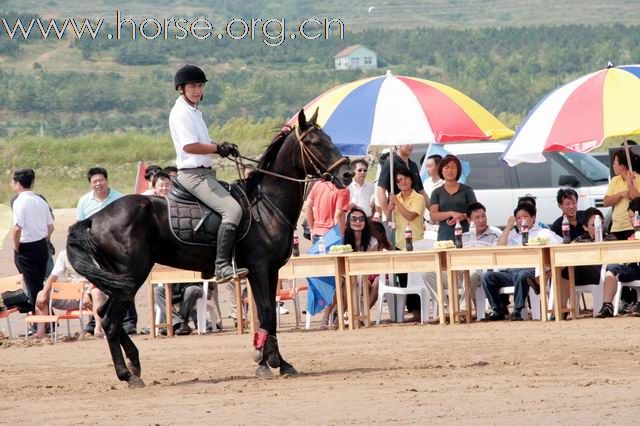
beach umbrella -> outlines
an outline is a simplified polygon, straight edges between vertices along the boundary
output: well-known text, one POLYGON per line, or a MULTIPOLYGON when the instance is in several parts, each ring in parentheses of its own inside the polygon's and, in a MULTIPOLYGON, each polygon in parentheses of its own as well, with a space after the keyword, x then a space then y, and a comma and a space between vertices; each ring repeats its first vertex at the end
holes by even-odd
MULTIPOLYGON (((501 158, 511 166, 524 162, 537 163, 546 161, 542 152, 564 151, 587 152, 599 147, 606 138, 614 136, 627 136, 640 134, 640 115, 637 110, 640 99, 640 65, 613 66, 610 62, 607 68, 584 76, 564 85, 545 96, 529 114, 504 152, 501 158)), ((625 141, 628 162, 631 166, 627 145, 625 141)))
MULTIPOLYGON (((370 146, 382 146, 457 142, 455 141, 501 139, 511 137, 514 133, 479 104, 459 91, 441 83, 405 76, 395 76, 387 71, 386 75, 364 79, 338 86, 322 94, 304 107, 306 111, 320 110, 317 122, 330 137, 343 155, 365 156, 370 146)), ((294 124, 296 115, 289 121, 294 124)))

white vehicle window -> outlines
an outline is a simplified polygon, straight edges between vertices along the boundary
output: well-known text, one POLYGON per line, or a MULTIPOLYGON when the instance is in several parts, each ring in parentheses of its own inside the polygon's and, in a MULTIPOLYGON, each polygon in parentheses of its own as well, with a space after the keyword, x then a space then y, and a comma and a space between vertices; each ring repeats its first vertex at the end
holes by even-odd
POLYGON ((594 183, 599 184, 608 183, 609 177, 609 171, 608 167, 598 160, 590 155, 586 155, 581 153, 558 153, 575 167, 580 170, 590 179, 594 181, 594 183))
POLYGON ((559 177, 562 175, 572 175, 572 173, 556 161, 549 160, 545 162, 532 164, 526 163, 519 164, 515 167, 518 178, 520 188, 551 188, 559 186, 559 177))

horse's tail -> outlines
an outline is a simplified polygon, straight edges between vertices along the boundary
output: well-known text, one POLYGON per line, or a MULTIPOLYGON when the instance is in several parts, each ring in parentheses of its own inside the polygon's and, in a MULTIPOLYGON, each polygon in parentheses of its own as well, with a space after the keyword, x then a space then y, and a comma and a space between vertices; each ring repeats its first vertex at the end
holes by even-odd
POLYGON ((91 235, 92 218, 85 220, 78 222, 70 227, 67 242, 67 253, 69 261, 75 270, 102 291, 113 298, 129 297, 135 294, 137 287, 136 283, 130 276, 114 272, 108 262, 101 253, 95 241, 91 235))

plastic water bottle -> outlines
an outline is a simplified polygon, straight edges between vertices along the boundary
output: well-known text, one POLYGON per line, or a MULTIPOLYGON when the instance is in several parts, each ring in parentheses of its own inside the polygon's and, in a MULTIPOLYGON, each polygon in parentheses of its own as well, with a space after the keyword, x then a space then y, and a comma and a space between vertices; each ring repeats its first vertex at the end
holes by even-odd
POLYGON ((296 257, 300 256, 299 243, 299 238, 297 232, 298 231, 295 231, 293 237, 293 247, 292 254, 295 258, 296 257))
POLYGON ((595 242, 602 242, 603 240, 603 233, 602 222, 600 216, 596 214, 595 217, 594 221, 595 235, 595 242))
POLYGON ((561 225, 562 231, 563 244, 568 244, 571 242, 570 231, 570 226, 569 221, 566 215, 563 215, 562 226, 561 225))
POLYGON ((318 253, 321 254, 326 254, 326 247, 325 242, 323 237, 322 235, 319 239, 318 244, 318 253))
POLYGON ((640 213, 637 211, 635 211, 633 222, 634 231, 636 232, 640 231, 640 213))
POLYGON ((523 246, 528 244, 529 232, 529 228, 528 223, 526 219, 522 219, 520 226, 520 230, 522 238, 522 244, 523 246))
POLYGON ((412 234, 412 230, 409 224, 407 224, 407 225, 404 232, 405 242, 406 251, 413 251, 412 234))
POLYGON ((462 228, 460 223, 459 220, 456 220, 456 224, 454 229, 455 245, 456 248, 461 248, 463 247, 462 242, 462 228))
POLYGON ((475 247, 476 246, 477 236, 477 230, 474 222, 470 220, 469 233, 469 243, 471 247, 475 247))

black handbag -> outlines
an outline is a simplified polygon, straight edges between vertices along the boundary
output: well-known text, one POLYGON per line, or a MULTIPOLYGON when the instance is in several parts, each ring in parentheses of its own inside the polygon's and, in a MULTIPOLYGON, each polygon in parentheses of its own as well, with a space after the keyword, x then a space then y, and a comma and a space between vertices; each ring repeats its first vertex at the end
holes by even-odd
POLYGON ((6 291, 1 294, 4 304, 8 308, 18 308, 19 312, 26 313, 31 311, 31 306, 28 298, 26 294, 23 289, 17 289, 19 290, 6 291))

